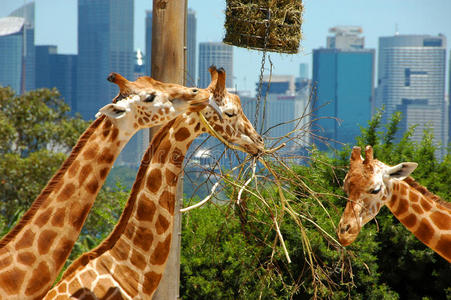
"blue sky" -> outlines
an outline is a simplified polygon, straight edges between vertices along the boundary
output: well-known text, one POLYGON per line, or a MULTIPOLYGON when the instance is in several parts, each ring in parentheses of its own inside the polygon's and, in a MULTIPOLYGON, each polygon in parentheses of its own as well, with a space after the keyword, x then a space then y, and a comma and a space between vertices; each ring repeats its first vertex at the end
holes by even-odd
MULTIPOLYGON (((299 64, 303 62, 311 64, 313 49, 325 46, 329 28, 339 25, 357 25, 362 27, 367 48, 377 48, 378 37, 394 35, 396 26, 400 34, 427 34, 436 35, 441 33, 451 40, 451 0, 380 0, 376 1, 366 0, 304 0, 305 12, 304 11, 303 36, 300 52, 294 55, 282 55, 275 53, 269 55, 274 65, 273 74, 290 74, 298 76, 299 72, 299 64)), ((57 44, 60 53, 77 53, 77 0, 36 0, 36 44, 57 44)), ((224 35, 224 20, 225 0, 188 0, 188 6, 197 12, 197 41, 221 41, 224 35)), ((261 52, 234 47, 234 69, 235 83, 240 90, 254 90, 260 68, 261 52)), ((135 0, 135 48, 144 49, 144 26, 145 10, 151 9, 152 0, 135 0)), ((25 2, 21 0, 0 0, 0 16, 8 15, 11 11, 25 2)), ((448 41, 449 50, 451 41, 448 41)))

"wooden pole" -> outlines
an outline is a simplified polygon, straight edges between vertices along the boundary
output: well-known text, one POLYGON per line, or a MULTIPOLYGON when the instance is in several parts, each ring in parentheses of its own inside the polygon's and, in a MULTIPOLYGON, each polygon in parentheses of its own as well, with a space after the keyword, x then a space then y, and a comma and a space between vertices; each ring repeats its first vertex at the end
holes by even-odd
MULTIPOLYGON (((153 0, 152 34, 151 72, 153 78, 165 82, 184 84, 185 72, 185 50, 186 4, 186 0, 153 0)), ((172 236, 172 244, 165 270, 162 278, 153 299, 162 300, 175 300, 179 298, 180 266, 181 230, 181 215, 179 211, 183 197, 183 176, 179 176, 175 207, 173 235, 172 236)), ((150 139, 158 129, 153 128, 150 132, 150 139)))

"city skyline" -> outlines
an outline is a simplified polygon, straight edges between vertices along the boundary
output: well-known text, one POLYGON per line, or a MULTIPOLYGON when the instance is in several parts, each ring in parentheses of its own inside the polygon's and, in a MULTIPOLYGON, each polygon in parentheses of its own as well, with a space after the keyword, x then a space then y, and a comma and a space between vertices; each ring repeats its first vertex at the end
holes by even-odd
MULTIPOLYGON (((339 25, 357 25, 362 27, 366 42, 365 48, 377 48, 378 38, 384 36, 393 36, 397 26, 399 34, 425 34, 436 35, 442 32, 446 37, 451 37, 451 20, 447 15, 451 8, 451 1, 439 0, 432 2, 421 0, 411 0, 407 6, 405 2, 384 0, 376 3, 351 0, 336 1, 332 0, 304 1, 305 9, 300 53, 295 55, 288 55, 270 54, 274 65, 273 74, 282 74, 299 76, 299 63, 308 63, 311 69, 313 49, 326 46, 325 41, 329 28, 339 25), (383 22, 379 20, 383 15, 383 22)), ((36 26, 36 45, 57 45, 60 54, 75 54, 77 41, 76 30, 76 0, 70 0, 58 2, 47 0, 36 0, 36 26), (48 14, 49 8, 54 13, 48 14)), ((197 42, 214 41, 221 41, 224 35, 224 15, 225 1, 214 0, 210 1, 192 0, 187 5, 197 13, 197 42)), ((260 69, 261 52, 234 47, 235 81, 239 90, 248 90, 253 91, 260 69)), ((144 33, 145 11, 152 8, 152 0, 135 0, 135 39, 134 48, 145 49, 145 38, 144 33)), ((5 16, 15 9, 23 4, 16 0, 5 0, 0 15, 5 16)))

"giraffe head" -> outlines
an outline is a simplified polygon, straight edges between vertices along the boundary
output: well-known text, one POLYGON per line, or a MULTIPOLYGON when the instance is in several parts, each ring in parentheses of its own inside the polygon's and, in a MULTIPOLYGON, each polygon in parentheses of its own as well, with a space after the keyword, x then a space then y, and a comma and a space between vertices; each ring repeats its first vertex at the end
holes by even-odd
POLYGON ((367 146, 365 150, 365 160, 361 156, 361 151, 359 147, 354 147, 351 154, 349 170, 344 180, 344 189, 348 196, 348 201, 340 221, 338 229, 338 235, 340 243, 345 246, 351 244, 357 237, 362 227, 377 215, 381 208, 392 195, 393 191, 393 180, 402 180, 409 176, 417 167, 417 163, 407 162, 401 163, 395 166, 389 166, 373 158, 373 150, 371 146, 367 146))
POLYGON ((206 88, 211 94, 211 98, 218 107, 221 112, 219 116, 214 109, 214 104, 209 106, 203 110, 203 113, 216 132, 222 135, 228 142, 239 145, 245 149, 249 153, 255 155, 261 153, 264 149, 264 143, 262 138, 256 131, 251 123, 244 114, 239 96, 228 92, 225 87, 226 73, 223 68, 217 69, 214 65, 209 68, 211 76, 211 84, 206 88))
POLYGON ((198 111, 204 108, 208 104, 210 93, 204 90, 195 88, 188 88, 177 84, 163 83, 146 76, 140 77, 134 82, 129 81, 119 74, 115 73, 111 73, 108 78, 109 81, 118 85, 120 89, 119 93, 111 103, 101 108, 96 116, 105 115, 118 127, 127 128, 131 131, 136 131, 140 129, 160 125, 174 118, 187 111, 198 111))

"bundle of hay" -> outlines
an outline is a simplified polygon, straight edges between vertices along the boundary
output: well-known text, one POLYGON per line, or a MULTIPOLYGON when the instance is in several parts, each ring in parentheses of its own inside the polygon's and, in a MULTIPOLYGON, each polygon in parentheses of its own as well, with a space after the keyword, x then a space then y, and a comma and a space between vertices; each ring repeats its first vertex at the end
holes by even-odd
POLYGON ((284 53, 297 53, 302 34, 301 30, 303 5, 301 0, 226 0, 227 5, 225 26, 226 30, 226 34, 223 42, 229 44, 241 47, 284 53), (266 38, 266 47, 265 44, 265 36, 266 38))

